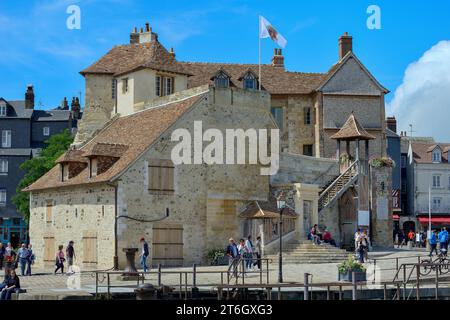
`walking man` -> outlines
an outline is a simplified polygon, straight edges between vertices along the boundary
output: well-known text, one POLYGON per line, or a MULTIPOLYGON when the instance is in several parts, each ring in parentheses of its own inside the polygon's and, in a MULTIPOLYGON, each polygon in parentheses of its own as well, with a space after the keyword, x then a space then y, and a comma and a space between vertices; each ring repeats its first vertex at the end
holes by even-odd
POLYGON ((247 271, 249 268, 251 271, 253 264, 253 244, 251 239, 251 235, 249 235, 245 243, 245 245, 247 248, 246 267, 247 271))
POLYGON ((18 257, 21 269, 21 275, 24 276, 25 276, 25 272, 28 260, 29 254, 28 250, 25 243, 22 243, 21 247, 18 251, 18 257))
POLYGON ((29 244, 28 247, 27 265, 26 275, 29 276, 31 276, 31 266, 34 262, 35 258, 35 256, 32 249, 32 244, 29 244))
POLYGON ((228 257, 229 261, 229 265, 230 267, 233 266, 233 271, 236 276, 237 274, 237 269, 236 265, 238 260, 238 255, 239 255, 237 246, 233 238, 229 238, 229 243, 226 249, 226 254, 228 257))
POLYGON ((437 254, 437 235, 435 230, 433 230, 430 235, 428 240, 430 245, 430 251, 429 256, 432 257, 433 251, 435 251, 437 256, 438 252, 437 254))
POLYGON ((261 269, 261 256, 262 252, 261 237, 259 236, 257 236, 257 240, 255 244, 255 248, 254 252, 256 256, 256 262, 254 262, 253 266, 257 265, 258 269, 261 269))
POLYGON ((66 254, 68 266, 68 270, 67 274, 72 274, 74 273, 73 268, 73 263, 75 258, 74 241, 69 241, 69 243, 67 247, 66 248, 66 254))
POLYGON ((441 231, 438 235, 438 239, 440 244, 440 248, 444 255, 447 255, 448 245, 449 234, 445 227, 443 227, 441 231))
POLYGON ((149 256, 149 247, 147 242, 146 242, 144 237, 143 236, 140 240, 141 245, 142 247, 142 251, 140 257, 140 263, 142 267, 144 272, 147 272, 148 268, 146 264, 147 257, 149 256))

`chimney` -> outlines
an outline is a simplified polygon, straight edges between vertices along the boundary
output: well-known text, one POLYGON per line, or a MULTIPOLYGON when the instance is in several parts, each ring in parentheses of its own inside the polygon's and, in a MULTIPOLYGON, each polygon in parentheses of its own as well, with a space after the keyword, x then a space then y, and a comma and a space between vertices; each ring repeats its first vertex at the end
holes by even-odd
POLYGON ((27 89, 25 95, 25 108, 28 109, 34 109, 34 98, 35 98, 34 94, 33 85, 29 84, 28 86, 27 84, 27 89))
POLYGON ((79 98, 77 98, 73 97, 72 100, 71 105, 71 109, 72 119, 79 119, 80 117, 81 108, 79 102, 79 98))
POLYGON ((394 132, 397 133, 397 121, 395 117, 387 117, 386 122, 388 129, 389 129, 394 132))
POLYGON ((169 53, 169 55, 174 61, 175 59, 175 55, 174 50, 171 46, 169 53))
POLYGON ((285 68, 284 67, 284 58, 282 54, 282 49, 279 49, 275 48, 274 51, 274 55, 272 59, 272 66, 277 67, 285 68))
POLYGON ((132 33, 130 35, 130 44, 135 44, 139 43, 139 35, 137 31, 137 29, 135 26, 134 29, 132 33))
POLYGON ((351 36, 346 32, 345 31, 344 35, 339 38, 339 60, 340 60, 349 52, 353 51, 352 44, 352 36, 351 36))
POLYGON ((69 110, 67 98, 65 96, 61 104, 61 109, 64 110, 69 110))

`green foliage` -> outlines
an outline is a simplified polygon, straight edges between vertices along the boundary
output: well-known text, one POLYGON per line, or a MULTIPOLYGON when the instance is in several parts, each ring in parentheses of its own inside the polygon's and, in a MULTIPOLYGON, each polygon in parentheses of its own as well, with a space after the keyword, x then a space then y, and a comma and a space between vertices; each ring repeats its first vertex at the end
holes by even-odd
POLYGON ((338 269, 339 273, 344 274, 348 272, 354 272, 352 271, 359 272, 364 272, 367 270, 366 269, 360 262, 356 260, 352 254, 348 254, 348 259, 338 266, 338 269))
POLYGON ((377 168, 386 167, 390 167, 392 168, 396 166, 395 161, 388 157, 380 157, 382 158, 377 158, 371 159, 370 164, 371 166, 377 168))
POLYGON ((225 256, 226 252, 225 250, 220 248, 219 249, 215 248, 217 249, 210 249, 207 253, 207 257, 212 260, 216 258, 219 258, 225 256))
POLYGON ((68 149, 73 140, 69 130, 66 130, 59 134, 55 134, 45 141, 47 145, 40 153, 39 155, 21 164, 20 169, 24 170, 25 174, 22 180, 20 181, 16 190, 16 195, 12 198, 12 202, 16 205, 18 211, 23 215, 26 222, 28 223, 29 219, 29 194, 21 191, 36 181, 55 166, 55 161, 68 149))

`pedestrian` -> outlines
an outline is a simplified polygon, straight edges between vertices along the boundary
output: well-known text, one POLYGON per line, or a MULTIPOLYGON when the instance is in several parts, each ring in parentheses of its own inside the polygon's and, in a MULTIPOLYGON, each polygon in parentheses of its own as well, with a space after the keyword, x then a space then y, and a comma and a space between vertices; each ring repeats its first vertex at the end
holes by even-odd
POLYGON ((73 240, 69 241, 68 245, 66 248, 66 255, 68 266, 68 274, 72 274, 74 273, 73 268, 73 263, 76 256, 75 257, 74 242, 73 240))
POLYGON ((429 256, 432 257, 433 251, 435 251, 437 256, 438 252, 437 251, 437 234, 435 230, 433 230, 430 235, 428 239, 430 247, 430 251, 429 256))
POLYGON ((415 236, 415 246, 418 248, 422 247, 421 246, 421 242, 422 234, 421 232, 417 232, 415 236))
MULTIPOLYGON (((240 239, 238 247, 237 246, 239 257, 240 257, 245 259, 248 255, 248 249, 245 244, 245 240, 244 239, 240 239)), ((245 273, 245 263, 244 265, 244 270, 241 271, 244 273, 245 273)))
POLYGON ((28 254, 29 256, 28 250, 25 243, 22 243, 21 247, 18 251, 18 259, 20 263, 21 273, 22 276, 25 276, 25 272, 28 260, 28 254))
POLYGON ((56 268, 54 272, 55 276, 59 269, 61 269, 61 274, 64 274, 64 269, 65 255, 63 251, 63 245, 59 245, 58 248, 58 250, 56 254, 55 261, 56 268))
POLYGON ((255 244, 255 248, 254 252, 256 256, 256 261, 253 265, 258 267, 258 269, 261 269, 261 260, 262 250, 261 237, 259 236, 257 236, 257 240, 255 244))
POLYGON ((334 239, 333 240, 331 234, 328 229, 325 229, 323 236, 323 240, 324 242, 329 244, 333 246, 336 246, 336 243, 334 239))
POLYGON ((0 240, 0 270, 4 269, 3 268, 3 264, 5 255, 5 251, 6 251, 4 246, 2 242, 0 240))
POLYGON ((426 247, 427 233, 426 232, 422 232, 422 234, 421 243, 423 248, 427 248, 426 247))
POLYGON ((369 258, 368 254, 370 245, 370 241, 367 230, 364 230, 361 236, 362 243, 364 252, 364 257, 367 262, 369 259, 369 258))
POLYGON ((354 235, 354 244, 355 252, 358 252, 359 244, 360 240, 361 230, 359 229, 358 228, 354 235))
POLYGON ((28 250, 27 265, 27 269, 26 274, 27 276, 31 276, 31 265, 34 264, 35 258, 35 256, 33 252, 32 245, 33 244, 29 243, 27 248, 28 250))
POLYGON ((438 239, 440 244, 440 248, 441 252, 445 255, 447 255, 448 246, 449 234, 445 227, 443 227, 439 233, 438 235, 438 239))
POLYGON ((15 269, 12 269, 10 273, 10 277, 8 278, 5 286, 2 290, 1 293, 0 300, 11 300, 11 295, 16 292, 20 292, 20 280, 17 274, 16 273, 15 269))
POLYGON ((405 244, 406 246, 406 237, 403 231, 404 230, 400 230, 398 234, 398 244, 397 248, 402 248, 405 244))
POLYGON ((246 269, 250 269, 251 271, 253 264, 253 244, 251 239, 251 235, 250 234, 247 238, 246 242, 245 240, 245 245, 247 249, 246 260, 246 269))
POLYGON ((14 269, 16 261, 15 260, 16 254, 12 247, 11 243, 9 241, 5 249, 5 269, 12 270, 10 269, 14 269))
POLYGON ((0 292, 7 286, 10 276, 10 272, 12 271, 5 268, 4 280, 0 284, 0 292))
POLYGON ((319 245, 321 244, 320 237, 321 235, 319 231, 318 226, 316 223, 311 230, 310 233, 312 241, 313 239, 313 244, 315 245, 319 245))
POLYGON ((415 234, 413 230, 410 230, 408 234, 408 242, 412 243, 411 244, 411 248, 414 244, 415 234))
POLYGON ((236 277, 237 273, 237 267, 236 267, 238 260, 239 256, 239 252, 236 244, 234 239, 230 237, 229 242, 229 243, 226 249, 226 255, 228 256, 229 264, 229 268, 232 268, 235 275, 236 277))
POLYGON ((142 267, 144 272, 147 272, 148 268, 146 262, 149 255, 149 247, 147 242, 146 242, 144 237, 143 236, 140 240, 140 242, 142 249, 140 256, 140 263, 142 267))
POLYGON ((358 259, 360 263, 364 263, 364 251, 365 249, 363 243, 363 235, 361 234, 359 234, 357 238, 357 248, 356 250, 358 254, 358 259))

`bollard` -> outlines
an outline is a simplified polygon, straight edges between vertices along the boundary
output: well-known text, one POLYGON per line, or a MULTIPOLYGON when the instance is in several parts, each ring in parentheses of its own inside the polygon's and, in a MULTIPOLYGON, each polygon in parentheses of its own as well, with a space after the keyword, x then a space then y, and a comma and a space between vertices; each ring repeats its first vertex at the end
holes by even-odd
POLYGON ((357 289, 356 276, 356 272, 352 272, 352 300, 357 300, 357 289))
POLYGON ((161 268, 162 268, 161 264, 158 264, 158 285, 160 288, 161 284, 161 268))
POLYGON ((310 274, 306 273, 304 275, 304 300, 309 300, 309 275, 310 274))
POLYGON ((193 287, 196 287, 196 264, 193 264, 193 287))

